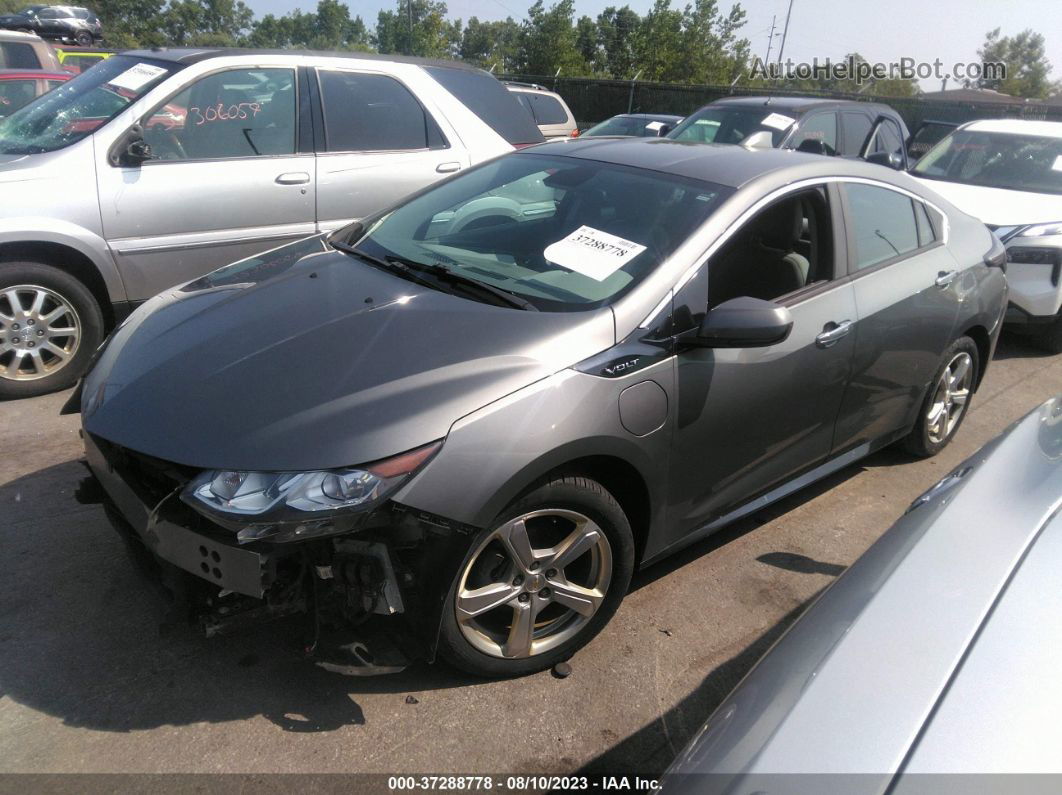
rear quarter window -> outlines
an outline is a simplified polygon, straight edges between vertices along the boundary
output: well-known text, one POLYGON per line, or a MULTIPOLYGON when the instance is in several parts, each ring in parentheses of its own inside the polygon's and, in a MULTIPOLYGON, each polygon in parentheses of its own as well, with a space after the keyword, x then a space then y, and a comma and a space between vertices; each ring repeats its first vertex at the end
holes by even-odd
POLYGON ((568 114, 561 103, 549 95, 521 92, 523 97, 529 104, 536 121, 540 125, 568 124, 568 114))
POLYGON ((545 140, 529 114, 521 110, 514 95, 492 76, 479 70, 461 69, 438 66, 426 66, 425 71, 446 90, 466 106, 505 140, 512 145, 538 143, 545 140))

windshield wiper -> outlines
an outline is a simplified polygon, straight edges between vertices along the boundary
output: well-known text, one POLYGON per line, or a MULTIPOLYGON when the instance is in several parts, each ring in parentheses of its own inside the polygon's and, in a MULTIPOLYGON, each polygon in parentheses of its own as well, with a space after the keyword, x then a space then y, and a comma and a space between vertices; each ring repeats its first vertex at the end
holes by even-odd
POLYGON ((475 292, 481 296, 489 296, 493 299, 492 303, 514 307, 529 311, 539 311, 537 306, 514 294, 455 272, 441 265, 421 263, 410 259, 392 255, 385 258, 375 256, 343 242, 331 240, 330 245, 334 248, 367 261, 413 282, 438 289, 438 282, 460 288, 465 292, 475 292), (421 274, 426 274, 432 278, 426 278, 421 274))
POLYGON ((529 311, 539 311, 537 306, 526 300, 508 291, 480 281, 450 269, 440 264, 426 264, 402 258, 390 258, 411 270, 429 274, 442 281, 482 295, 488 295, 500 300, 503 304, 529 311))

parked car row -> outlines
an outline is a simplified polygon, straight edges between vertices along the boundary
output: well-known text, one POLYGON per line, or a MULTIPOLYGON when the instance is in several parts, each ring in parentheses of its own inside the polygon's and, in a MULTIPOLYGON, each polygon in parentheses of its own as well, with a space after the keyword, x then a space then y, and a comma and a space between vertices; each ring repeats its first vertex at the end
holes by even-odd
MULTIPOLYGON (((955 437, 991 359, 1008 306, 1007 249, 991 229, 934 189, 972 142, 937 143, 908 174, 907 130, 892 110, 870 104, 752 98, 717 102, 683 119, 626 114, 612 125, 632 134, 575 137, 570 110, 539 85, 502 85, 491 74, 455 63, 384 56, 155 49, 116 54, 0 121, 0 191, 18 191, 18 201, 0 202, 0 396, 30 395, 82 380, 66 409, 81 412, 88 460, 117 529, 150 548, 164 569, 181 575, 210 632, 259 617, 311 611, 356 623, 372 615, 403 615, 411 645, 479 675, 504 677, 543 669, 570 656, 604 627, 624 596, 632 572, 891 443, 931 457, 955 437)), ((1026 142, 1010 174, 1051 157, 1026 142)), ((1051 178, 1037 172, 1024 185, 1048 185, 1051 178)))

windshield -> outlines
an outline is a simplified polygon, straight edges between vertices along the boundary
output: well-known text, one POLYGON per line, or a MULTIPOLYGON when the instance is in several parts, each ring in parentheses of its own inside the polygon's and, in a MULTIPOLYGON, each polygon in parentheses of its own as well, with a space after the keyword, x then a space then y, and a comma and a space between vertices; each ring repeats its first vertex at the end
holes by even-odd
POLYGON ((113 118, 161 81, 182 67, 173 63, 121 56, 115 56, 98 64, 0 121, 0 154, 33 154, 57 150, 82 139, 113 118))
POLYGON ((641 117, 617 116, 598 124, 582 133, 580 137, 607 136, 621 136, 658 137, 661 128, 670 122, 641 117))
POLYGON ((675 140, 709 143, 739 144, 755 133, 765 131, 771 133, 772 147, 778 147, 786 132, 796 121, 795 117, 772 111, 770 107, 716 107, 708 106, 688 117, 674 128, 666 137, 675 140))
POLYGON ((916 176, 972 185, 1062 195, 1062 138, 967 130, 958 130, 943 139, 917 162, 912 171, 916 176))
POLYGON ((666 174, 582 159, 521 153, 503 157, 437 186, 378 220, 361 241, 353 230, 349 242, 377 259, 399 258, 430 266, 440 265, 464 277, 510 292, 546 311, 568 311, 594 308, 614 301, 646 277, 707 218, 733 189, 666 174))

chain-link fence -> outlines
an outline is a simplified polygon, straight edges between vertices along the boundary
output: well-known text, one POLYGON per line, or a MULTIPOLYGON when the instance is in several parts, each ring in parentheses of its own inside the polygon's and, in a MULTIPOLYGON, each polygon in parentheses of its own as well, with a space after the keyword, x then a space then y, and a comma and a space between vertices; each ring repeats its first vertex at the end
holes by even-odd
POLYGON ((1018 104, 987 102, 955 102, 909 98, 881 97, 853 94, 735 88, 727 86, 637 82, 590 78, 576 78, 517 75, 501 75, 501 79, 539 84, 560 94, 568 104, 582 128, 620 113, 633 112, 649 112, 686 115, 707 103, 726 96, 765 95, 795 95, 879 102, 892 106, 904 119, 910 129, 914 130, 924 119, 959 123, 982 118, 1015 118, 1038 120, 1062 121, 1062 105, 1018 104))

